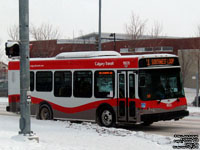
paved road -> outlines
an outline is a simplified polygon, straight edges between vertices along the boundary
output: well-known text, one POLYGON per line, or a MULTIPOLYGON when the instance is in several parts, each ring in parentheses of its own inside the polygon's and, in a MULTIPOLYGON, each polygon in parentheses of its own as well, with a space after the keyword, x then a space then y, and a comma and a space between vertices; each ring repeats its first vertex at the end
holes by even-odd
POLYGON ((151 126, 146 126, 136 125, 132 127, 125 127, 123 128, 135 131, 142 131, 146 133, 156 134, 166 136, 174 136, 174 134, 188 135, 189 134, 196 135, 198 134, 200 138, 200 114, 195 114, 197 115, 187 117, 178 121, 162 121, 153 123, 151 126))

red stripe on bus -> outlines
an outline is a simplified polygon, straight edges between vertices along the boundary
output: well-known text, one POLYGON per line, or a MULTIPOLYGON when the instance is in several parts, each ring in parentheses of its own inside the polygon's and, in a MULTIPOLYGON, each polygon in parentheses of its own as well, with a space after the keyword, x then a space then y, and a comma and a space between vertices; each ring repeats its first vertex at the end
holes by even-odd
POLYGON ((16 94, 17 95, 9 95, 8 97, 8 101, 9 103, 13 103, 20 102, 20 95, 16 94))
MULTIPOLYGON (((187 102, 185 97, 182 98, 179 98, 179 101, 177 100, 173 102, 168 104, 161 101, 159 104, 159 102, 155 100, 151 101, 140 101, 140 103, 146 103, 146 107, 142 109, 145 109, 158 108, 168 110, 175 108, 179 106, 187 105, 187 102)), ((141 104, 140 107, 141 109, 141 104)))
POLYGON ((117 106, 117 100, 115 99, 106 100, 102 100, 90 103, 75 107, 70 108, 68 107, 64 107, 54 103, 44 100, 34 97, 32 97, 32 103, 36 104, 40 104, 41 102, 45 102, 45 101, 49 103, 51 105, 52 109, 54 109, 61 112, 68 113, 75 113, 88 110, 97 108, 100 104, 106 103, 109 104, 114 107, 115 106, 117 106))
MULTIPOLYGON (((117 106, 117 99, 103 100, 98 101, 94 102, 79 106, 70 108, 68 107, 64 107, 48 101, 47 100, 39 99, 41 98, 32 97, 31 100, 33 104, 39 104, 46 101, 47 102, 51 105, 53 109, 66 113, 74 113, 88 110, 97 108, 100 104, 105 103, 107 103, 114 107, 115 106, 117 106)), ((155 100, 151 101, 142 101, 139 99, 135 99, 136 104, 136 108, 145 109, 157 108, 162 109, 169 110, 175 108, 179 106, 187 105, 187 102, 185 97, 181 98, 179 98, 179 101, 177 100, 172 103, 167 104, 162 102, 162 100, 159 104, 159 102, 155 100), (141 107, 141 103, 145 103, 145 108, 143 108, 141 107)), ((20 95, 9 95, 9 103, 15 103, 20 101, 20 95)))
MULTIPOLYGON (((127 68, 138 68, 138 58, 107 58, 103 59, 92 59, 66 60, 46 60, 30 61, 30 68, 31 70, 54 69, 106 69, 127 68)), ((17 61, 11 62, 13 61, 9 62, 9 70, 19 70, 20 66, 19 62, 17 61)))

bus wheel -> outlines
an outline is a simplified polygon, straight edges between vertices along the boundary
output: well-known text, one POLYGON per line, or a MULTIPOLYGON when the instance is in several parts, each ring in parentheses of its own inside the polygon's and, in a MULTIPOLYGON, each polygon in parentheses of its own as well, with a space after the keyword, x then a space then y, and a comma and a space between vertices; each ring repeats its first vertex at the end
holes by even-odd
POLYGON ((47 105, 45 104, 41 106, 40 109, 39 118, 42 120, 50 120, 54 117, 52 117, 52 113, 51 108, 47 105))
POLYGON ((99 119, 98 117, 99 121, 99 125, 107 127, 111 127, 114 126, 115 122, 115 117, 114 113, 111 108, 107 107, 103 108, 102 108, 99 114, 99 119))

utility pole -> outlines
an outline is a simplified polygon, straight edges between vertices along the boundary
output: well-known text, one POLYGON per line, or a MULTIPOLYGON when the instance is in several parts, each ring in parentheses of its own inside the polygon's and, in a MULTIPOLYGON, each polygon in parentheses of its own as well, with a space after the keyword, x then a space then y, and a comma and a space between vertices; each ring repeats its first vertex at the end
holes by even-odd
POLYGON ((116 52, 116 33, 111 33, 110 36, 114 38, 114 49, 116 52))
POLYGON ((101 0, 99 0, 99 31, 98 44, 98 51, 101 51, 101 0))
POLYGON ((30 92, 29 94, 30 88, 30 74, 29 69, 30 71, 29 56, 29 0, 19 0, 19 24, 20 46, 20 112, 21 116, 20 121, 20 130, 19 134, 29 135, 33 132, 31 130, 30 115, 30 92))
POLYGON ((198 58, 196 59, 198 59, 197 61, 197 65, 198 69, 197 67, 196 81, 196 105, 198 108, 199 104, 199 51, 198 54, 198 58))

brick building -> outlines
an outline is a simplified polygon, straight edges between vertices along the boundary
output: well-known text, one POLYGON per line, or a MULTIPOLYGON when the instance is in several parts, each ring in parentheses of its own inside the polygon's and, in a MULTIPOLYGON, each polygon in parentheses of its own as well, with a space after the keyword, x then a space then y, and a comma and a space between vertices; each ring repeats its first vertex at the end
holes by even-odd
MULTIPOLYGON (((174 54, 178 55, 178 51, 180 50, 189 49, 200 49, 200 38, 161 38, 157 39, 151 39, 129 40, 125 40, 107 41, 102 43, 102 50, 114 50, 119 52, 122 54, 136 54, 157 53, 167 53, 174 54)), ((62 52, 84 51, 92 51, 97 50, 97 46, 95 42, 96 41, 91 41, 87 42, 86 43, 87 39, 83 40, 78 40, 80 41, 74 40, 65 40, 67 41, 59 40, 37 41, 32 41, 31 44, 33 45, 30 54, 31 57, 53 57, 62 52)))

